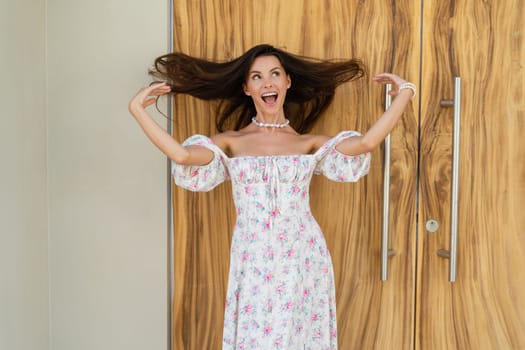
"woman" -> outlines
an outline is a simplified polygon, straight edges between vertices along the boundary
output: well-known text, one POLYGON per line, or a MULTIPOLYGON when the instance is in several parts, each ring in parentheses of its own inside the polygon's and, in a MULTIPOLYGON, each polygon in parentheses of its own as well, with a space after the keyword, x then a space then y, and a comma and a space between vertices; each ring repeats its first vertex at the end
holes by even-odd
POLYGON ((391 94, 396 97, 390 107, 364 135, 351 131, 342 132, 334 137, 306 133, 330 103, 338 85, 364 75, 364 70, 359 61, 321 61, 293 55, 268 45, 258 45, 234 60, 223 63, 212 62, 176 53, 163 56, 157 59, 153 74, 167 79, 169 83, 154 84, 139 91, 129 104, 129 109, 152 142, 173 161, 173 176, 178 185, 193 191, 207 191, 226 180, 231 180, 237 216, 231 249, 229 279, 224 324, 223 349, 337 349, 335 295, 332 262, 322 233, 311 213, 308 200, 310 180, 313 174, 322 174, 336 181, 356 181, 368 172, 371 153, 391 131, 415 92, 415 86, 393 74, 382 73, 372 77, 375 82, 395 84, 396 88, 391 94), (202 99, 222 99, 216 128, 234 128, 209 137, 194 134, 181 145, 152 120, 145 108, 155 102, 157 97, 171 93, 185 93, 202 99))

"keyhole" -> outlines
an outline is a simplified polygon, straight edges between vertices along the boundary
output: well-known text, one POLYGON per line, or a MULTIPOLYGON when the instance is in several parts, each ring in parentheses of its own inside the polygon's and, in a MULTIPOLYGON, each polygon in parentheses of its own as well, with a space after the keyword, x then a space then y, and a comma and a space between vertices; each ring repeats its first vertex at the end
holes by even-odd
POLYGON ((439 228, 439 224, 437 220, 431 219, 427 221, 425 226, 427 231, 430 233, 435 233, 439 228))

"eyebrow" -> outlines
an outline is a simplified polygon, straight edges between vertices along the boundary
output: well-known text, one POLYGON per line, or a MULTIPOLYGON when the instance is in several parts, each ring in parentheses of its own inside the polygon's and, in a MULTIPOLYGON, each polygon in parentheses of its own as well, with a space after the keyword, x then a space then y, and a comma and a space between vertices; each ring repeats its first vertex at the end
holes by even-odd
MULTIPOLYGON (((270 72, 276 70, 282 70, 282 68, 278 66, 275 67, 271 69, 270 68, 270 72)), ((260 73, 262 72, 255 70, 253 70, 248 73, 250 74, 256 73, 260 73)))

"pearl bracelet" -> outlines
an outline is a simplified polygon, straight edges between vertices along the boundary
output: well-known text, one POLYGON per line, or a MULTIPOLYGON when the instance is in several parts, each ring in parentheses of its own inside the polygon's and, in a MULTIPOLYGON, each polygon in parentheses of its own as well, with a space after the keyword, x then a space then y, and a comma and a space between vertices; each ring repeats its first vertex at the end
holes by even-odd
POLYGON ((413 93, 412 98, 415 96, 416 96, 416 85, 412 83, 408 82, 407 82, 399 85, 398 91, 400 91, 404 89, 408 89, 412 90, 413 93))

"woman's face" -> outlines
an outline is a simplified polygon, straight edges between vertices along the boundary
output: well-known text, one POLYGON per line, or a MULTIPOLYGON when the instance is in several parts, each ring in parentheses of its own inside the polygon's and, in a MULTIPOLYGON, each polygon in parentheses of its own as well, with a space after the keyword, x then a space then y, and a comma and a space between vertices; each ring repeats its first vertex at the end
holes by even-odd
POLYGON ((272 55, 267 56, 260 56, 255 59, 249 71, 247 79, 243 87, 245 94, 252 97, 258 114, 276 114, 283 113, 283 107, 287 90, 291 85, 291 81, 289 76, 285 71, 277 57, 272 55))

